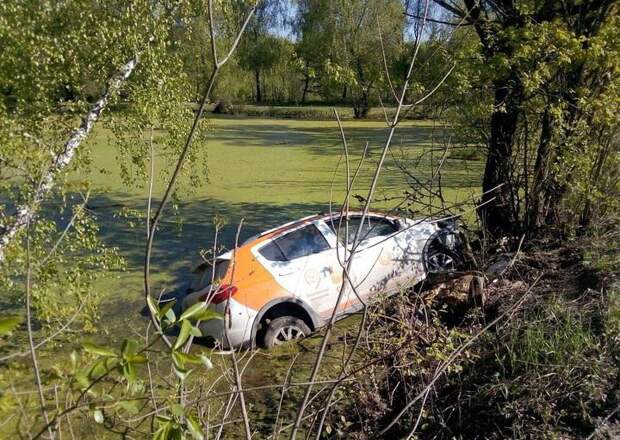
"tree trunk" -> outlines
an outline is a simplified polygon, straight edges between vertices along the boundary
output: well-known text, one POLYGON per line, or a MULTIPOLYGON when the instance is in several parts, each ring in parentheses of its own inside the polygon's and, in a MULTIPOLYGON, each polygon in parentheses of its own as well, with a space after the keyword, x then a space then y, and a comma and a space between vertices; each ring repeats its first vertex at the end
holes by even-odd
POLYGON ((260 79, 260 70, 256 68, 255 73, 256 93, 256 101, 259 105, 262 101, 262 95, 260 79))
POLYGON ((494 110, 491 117, 491 134, 487 159, 484 171, 482 205, 479 209, 479 215, 486 229, 494 236, 508 235, 516 232, 518 225, 514 196, 514 185, 511 178, 513 169, 512 153, 520 110, 520 86, 517 79, 513 75, 510 80, 495 83, 494 110))
POLYGON ((303 104, 305 104, 309 86, 309 77, 307 74, 305 78, 303 92, 301 102, 303 104))
POLYGON ((83 141, 87 138, 95 124, 99 119, 103 111, 107 106, 111 96, 115 94, 127 80, 134 70, 139 61, 139 54, 135 54, 109 81, 107 88, 103 94, 83 117, 80 126, 73 132, 61 151, 53 157, 49 167, 34 190, 29 202, 18 206, 14 217, 11 223, 0 229, 0 263, 3 263, 6 257, 5 252, 10 243, 20 230, 24 230, 36 215, 40 205, 53 188, 57 175, 68 167, 83 141))
POLYGON ((370 109, 369 100, 369 91, 366 89, 362 89, 361 95, 359 97, 354 99, 353 107, 354 113, 354 117, 357 119, 366 118, 370 109))
POLYGON ((545 212, 544 189, 548 178, 550 158, 550 145, 552 134, 552 123, 551 116, 549 112, 549 105, 547 105, 542 117, 540 137, 534 171, 534 177, 531 190, 531 202, 526 213, 526 222, 528 231, 533 231, 543 226, 545 219, 545 212))
POLYGON ((304 85, 301 103, 305 105, 310 82, 309 69, 309 65, 307 61, 306 61, 304 73, 304 85))

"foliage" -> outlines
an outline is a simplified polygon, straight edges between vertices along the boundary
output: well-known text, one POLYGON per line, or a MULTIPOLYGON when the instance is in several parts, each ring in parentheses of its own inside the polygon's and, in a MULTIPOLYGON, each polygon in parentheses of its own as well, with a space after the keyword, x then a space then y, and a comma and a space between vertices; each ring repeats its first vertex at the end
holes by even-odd
POLYGON ((485 206, 481 211, 486 227, 495 234, 533 233, 547 225, 563 223, 569 227, 584 226, 594 217, 594 207, 600 208, 602 213, 616 210, 615 198, 602 195, 618 193, 616 141, 618 104, 618 41, 617 37, 618 15, 617 2, 568 2, 564 8, 552 1, 532 2, 464 2, 463 10, 456 7, 448 12, 459 20, 466 20, 474 32, 461 30, 462 42, 457 70, 453 79, 459 84, 454 105, 454 117, 459 127, 460 141, 470 145, 487 144, 489 152, 483 185, 485 206))
POLYGON ((355 418, 345 425, 334 416, 331 422, 340 433, 351 438, 373 438, 413 397, 422 396, 399 420, 397 425, 386 435, 407 436, 416 425, 415 438, 464 438, 480 436, 486 438, 582 438, 592 433, 617 406, 619 345, 618 336, 618 284, 613 284, 601 295, 598 291, 600 279, 589 275, 585 291, 575 287, 589 271, 574 254, 580 250, 569 248, 547 251, 534 248, 518 269, 520 280, 499 280, 485 292, 490 300, 483 312, 466 307, 453 286, 444 293, 435 293, 422 304, 418 296, 399 298, 379 307, 371 316, 384 323, 380 326, 372 326, 367 339, 370 343, 365 362, 383 359, 366 372, 372 375, 347 387, 346 393, 353 393, 354 407, 345 405, 338 410, 338 414, 354 413, 355 418), (522 279, 531 280, 533 268, 529 263, 543 268, 542 287, 535 287, 521 308, 510 312, 505 320, 499 322, 467 347, 447 368, 425 399, 423 394, 427 384, 435 377, 438 363, 446 359, 501 312, 510 311, 514 301, 528 291, 522 279))
POLYGON ((365 117, 370 107, 375 101, 375 90, 383 90, 386 83, 382 58, 382 45, 385 52, 385 59, 392 63, 404 50, 404 34, 405 18, 401 3, 393 1, 370 1, 365 0, 340 3, 319 0, 300 2, 298 22, 300 37, 297 49, 301 70, 306 79, 306 90, 309 86, 309 82, 319 82, 320 94, 326 99, 331 99, 335 96, 346 98, 346 94, 350 92, 356 117, 365 117))

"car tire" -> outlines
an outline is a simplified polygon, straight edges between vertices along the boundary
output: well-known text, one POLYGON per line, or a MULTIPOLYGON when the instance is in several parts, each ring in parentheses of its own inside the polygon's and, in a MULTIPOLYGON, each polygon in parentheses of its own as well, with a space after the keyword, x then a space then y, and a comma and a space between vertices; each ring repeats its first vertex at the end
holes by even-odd
POLYGON ((424 250, 423 260, 424 268, 427 274, 442 274, 454 272, 463 267, 463 258, 459 250, 459 244, 460 239, 457 233, 450 231, 441 231, 432 236, 427 243, 424 250))
POLYGON ((309 335, 311 331, 307 324, 301 319, 289 316, 285 316, 271 320, 268 325, 265 333, 263 343, 266 348, 270 348, 286 344, 292 341, 301 339, 309 335))

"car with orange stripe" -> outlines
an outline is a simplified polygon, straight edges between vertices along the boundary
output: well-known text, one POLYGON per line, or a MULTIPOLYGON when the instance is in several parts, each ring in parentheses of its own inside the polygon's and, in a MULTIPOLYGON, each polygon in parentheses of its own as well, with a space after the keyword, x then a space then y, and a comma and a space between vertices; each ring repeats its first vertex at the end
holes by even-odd
POLYGON ((224 320, 210 320, 200 324, 201 333, 212 338, 224 348, 260 345, 270 347, 306 336, 327 323, 335 311, 336 320, 358 310, 380 292, 390 294, 419 283, 430 273, 455 270, 461 258, 458 247, 458 233, 455 220, 416 220, 378 213, 353 212, 346 215, 334 214, 315 215, 291 222, 250 238, 236 248, 200 265, 196 270, 196 278, 182 304, 184 310, 201 301, 224 316, 224 320), (343 268, 349 258, 353 258, 348 273, 349 282, 343 283, 343 268))

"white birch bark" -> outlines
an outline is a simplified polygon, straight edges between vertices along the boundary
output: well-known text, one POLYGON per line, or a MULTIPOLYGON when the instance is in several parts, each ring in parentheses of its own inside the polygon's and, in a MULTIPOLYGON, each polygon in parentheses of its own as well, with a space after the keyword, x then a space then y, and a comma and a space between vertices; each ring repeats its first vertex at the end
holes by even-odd
POLYGON ((108 104, 110 98, 130 76, 138 63, 138 58, 137 54, 123 66, 110 80, 104 93, 83 118, 81 124, 71 135, 61 152, 54 156, 48 169, 35 190, 29 202, 18 206, 12 221, 4 228, 0 230, 0 265, 5 261, 7 247, 17 234, 29 224, 36 215, 40 204, 46 197, 54 185, 56 176, 70 164, 82 142, 87 138, 101 114, 108 104))

